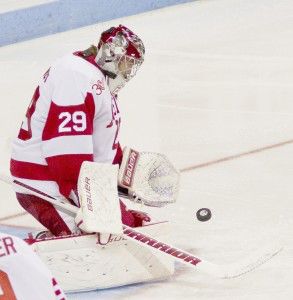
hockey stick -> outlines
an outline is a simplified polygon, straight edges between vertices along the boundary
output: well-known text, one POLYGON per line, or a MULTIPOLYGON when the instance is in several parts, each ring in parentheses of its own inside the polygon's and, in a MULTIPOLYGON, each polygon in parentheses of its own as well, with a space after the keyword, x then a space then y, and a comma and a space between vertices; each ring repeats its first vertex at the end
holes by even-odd
MULTIPOLYGON (((283 249, 280 247, 270 248, 265 250, 259 255, 255 255, 250 259, 244 260, 239 263, 228 265, 217 265, 205 260, 200 259, 192 254, 173 246, 167 244, 155 239, 148 235, 140 232, 136 229, 123 225, 123 235, 128 238, 144 247, 149 247, 164 254, 177 261, 193 267, 197 266, 197 269, 202 271, 207 274, 217 277, 227 279, 238 277, 255 269, 263 264, 279 253, 283 249)), ((20 187, 32 194, 41 198, 52 204, 69 212, 75 214, 77 213, 78 208, 68 203, 60 201, 59 200, 32 187, 19 181, 0 174, 0 179, 6 182, 20 187)))

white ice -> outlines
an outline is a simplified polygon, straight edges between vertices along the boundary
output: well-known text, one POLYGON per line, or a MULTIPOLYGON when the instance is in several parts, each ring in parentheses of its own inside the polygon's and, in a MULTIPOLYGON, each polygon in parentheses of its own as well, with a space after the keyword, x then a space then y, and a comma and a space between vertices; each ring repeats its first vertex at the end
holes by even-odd
MULTIPOLYGON (((293 2, 289 0, 206 0, 168 8, 33 40, 0 48, 0 82, 1 104, 0 116, 1 156, 1 172, 8 172, 9 153, 7 149, 10 138, 16 135, 26 108, 39 78, 53 61, 66 52, 84 48, 98 39, 98 33, 111 25, 123 23, 136 31, 146 43, 146 62, 134 80, 121 92, 120 101, 123 117, 121 142, 142 150, 158 151, 167 154, 182 172, 181 193, 177 204, 169 208, 150 211, 155 215, 172 221, 172 243, 212 262, 225 264, 241 260, 263 246, 281 243, 284 249, 278 256, 245 276, 229 280, 217 279, 200 273, 189 267, 177 265, 175 275, 168 280, 149 284, 144 284, 69 296, 69 299, 153 299, 282 300, 293 299, 293 204, 292 200, 293 156, 293 2), (214 215, 209 222, 201 223, 195 219, 196 210, 202 207, 209 207, 214 215)), ((17 226, 40 227, 30 216, 8 217, 22 212, 10 188, 1 182, 0 223, 9 225, 12 232, 17 226)))

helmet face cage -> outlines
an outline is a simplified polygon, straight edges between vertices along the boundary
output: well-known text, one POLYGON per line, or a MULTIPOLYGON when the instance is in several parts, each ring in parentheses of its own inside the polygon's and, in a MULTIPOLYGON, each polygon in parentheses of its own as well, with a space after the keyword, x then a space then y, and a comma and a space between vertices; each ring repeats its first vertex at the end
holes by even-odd
POLYGON ((99 49, 97 57, 97 62, 101 67, 103 69, 113 74, 110 78, 111 81, 117 81, 116 83, 112 82, 112 85, 118 85, 120 90, 131 78, 133 78, 144 60, 144 54, 145 52, 143 43, 134 33, 124 26, 120 25, 119 27, 110 29, 102 34, 99 46, 98 47, 99 49))
POLYGON ((141 65, 142 63, 142 61, 138 59, 131 57, 130 57, 126 55, 122 55, 117 57, 117 65, 118 73, 119 73, 124 77, 126 82, 128 81, 135 76, 137 71, 141 65))

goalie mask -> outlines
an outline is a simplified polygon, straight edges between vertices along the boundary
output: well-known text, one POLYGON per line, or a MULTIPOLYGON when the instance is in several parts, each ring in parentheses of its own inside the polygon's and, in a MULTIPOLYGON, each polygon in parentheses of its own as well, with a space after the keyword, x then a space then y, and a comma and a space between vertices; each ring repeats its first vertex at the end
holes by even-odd
POLYGON ((111 93, 115 94, 132 78, 133 78, 144 60, 145 49, 143 43, 140 38, 126 27, 120 24, 118 27, 112 27, 108 30, 102 33, 98 47, 98 50, 96 58, 96 62, 109 78, 109 82, 108 82, 111 93))

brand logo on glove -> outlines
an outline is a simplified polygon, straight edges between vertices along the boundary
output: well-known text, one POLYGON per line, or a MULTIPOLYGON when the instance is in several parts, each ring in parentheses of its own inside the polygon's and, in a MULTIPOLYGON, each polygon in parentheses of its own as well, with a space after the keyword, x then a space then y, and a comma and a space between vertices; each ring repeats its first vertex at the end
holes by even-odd
POLYGON ((123 185, 130 187, 132 184, 133 177, 134 175, 134 171, 137 163, 139 152, 135 151, 131 149, 130 152, 129 158, 127 164, 126 170, 125 170, 122 183, 123 183, 123 185))

